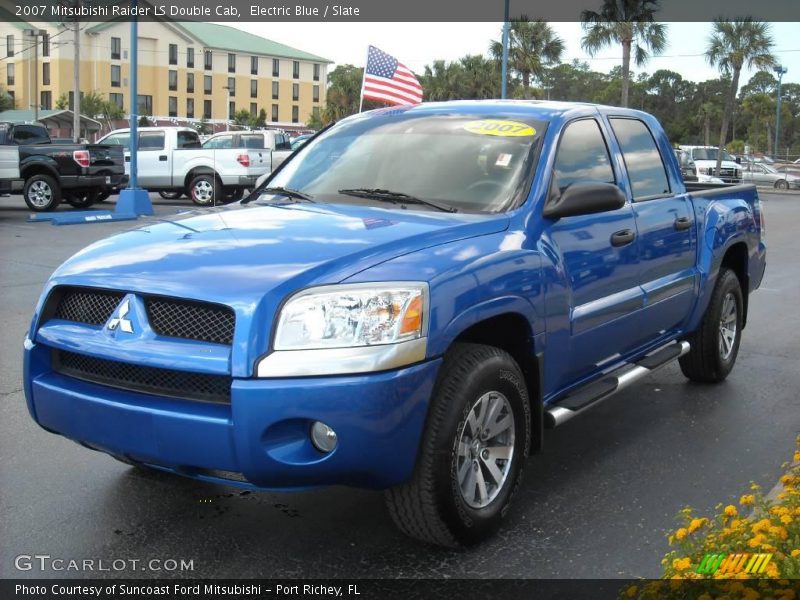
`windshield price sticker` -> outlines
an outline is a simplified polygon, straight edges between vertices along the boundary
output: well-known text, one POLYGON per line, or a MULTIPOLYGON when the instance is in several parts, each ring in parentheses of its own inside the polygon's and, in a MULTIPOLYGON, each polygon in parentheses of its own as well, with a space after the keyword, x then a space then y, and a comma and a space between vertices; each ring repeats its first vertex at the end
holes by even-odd
POLYGON ((505 137, 519 137, 534 136, 536 132, 534 128, 524 123, 507 120, 490 119, 467 122, 463 127, 467 132, 483 135, 487 135, 505 137))

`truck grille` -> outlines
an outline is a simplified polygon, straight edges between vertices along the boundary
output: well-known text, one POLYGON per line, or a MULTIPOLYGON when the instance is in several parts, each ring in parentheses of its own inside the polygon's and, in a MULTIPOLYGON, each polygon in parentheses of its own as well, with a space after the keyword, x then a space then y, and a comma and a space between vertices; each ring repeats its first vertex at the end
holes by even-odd
POLYGON ((125 390, 189 400, 230 404, 232 378, 228 376, 207 374, 144 366, 98 358, 68 351, 52 350, 52 367, 54 371, 63 375, 102 385, 125 390))
POLYGON ((149 321, 152 328, 159 335, 204 341, 228 345, 232 344, 235 320, 234 312, 229 308, 212 304, 191 302, 152 297, 145 300, 145 304, 149 321))
MULTIPOLYGON (((230 345, 232 343, 235 324, 235 316, 232 309, 217 304, 197 302, 153 296, 144 296, 145 307, 151 327, 159 335, 230 345)), ((87 288, 67 287, 58 289, 47 303, 53 308, 44 312, 55 318, 101 326, 106 323, 124 297, 126 292, 121 292, 87 288)))

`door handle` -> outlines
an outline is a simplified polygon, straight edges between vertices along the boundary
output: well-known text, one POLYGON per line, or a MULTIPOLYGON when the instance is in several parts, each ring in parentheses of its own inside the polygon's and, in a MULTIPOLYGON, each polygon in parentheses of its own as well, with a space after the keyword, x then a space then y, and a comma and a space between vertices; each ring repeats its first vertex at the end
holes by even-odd
POLYGON ((683 216, 675 219, 674 224, 674 229, 678 231, 689 229, 692 225, 692 221, 689 217, 683 216))
POLYGON ((124 158, 125 162, 130 162, 130 156, 125 156, 124 158))
POLYGON ((165 162, 168 160, 168 156, 166 155, 160 155, 159 157, 159 161, 165 162))
POLYGON ((631 243, 635 238, 635 234, 631 229, 626 229, 613 233, 610 239, 612 246, 617 247, 624 246, 631 243))

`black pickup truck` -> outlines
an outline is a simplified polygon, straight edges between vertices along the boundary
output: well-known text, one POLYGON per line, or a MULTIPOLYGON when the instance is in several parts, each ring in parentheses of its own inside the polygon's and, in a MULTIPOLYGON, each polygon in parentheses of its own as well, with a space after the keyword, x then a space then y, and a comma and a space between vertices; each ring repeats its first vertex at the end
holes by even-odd
POLYGON ((63 200, 78 208, 88 207, 103 197, 107 197, 110 191, 123 185, 127 180, 124 170, 124 155, 121 147, 87 144, 54 144, 43 125, 32 123, 19 124, 9 123, 0 123, 0 145, 13 145, 18 147, 20 176, 24 181, 22 192, 26 203, 31 210, 38 212, 53 210, 63 200))

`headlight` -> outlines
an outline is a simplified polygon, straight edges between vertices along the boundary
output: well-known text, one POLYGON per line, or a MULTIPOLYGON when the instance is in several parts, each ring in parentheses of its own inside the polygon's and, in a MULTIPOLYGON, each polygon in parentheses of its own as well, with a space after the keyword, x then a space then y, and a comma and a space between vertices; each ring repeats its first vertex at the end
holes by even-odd
POLYGON ((299 293, 289 299, 280 312, 273 345, 274 351, 346 348, 392 344, 424 337, 427 326, 427 283, 397 283, 347 284, 314 288, 299 293))

